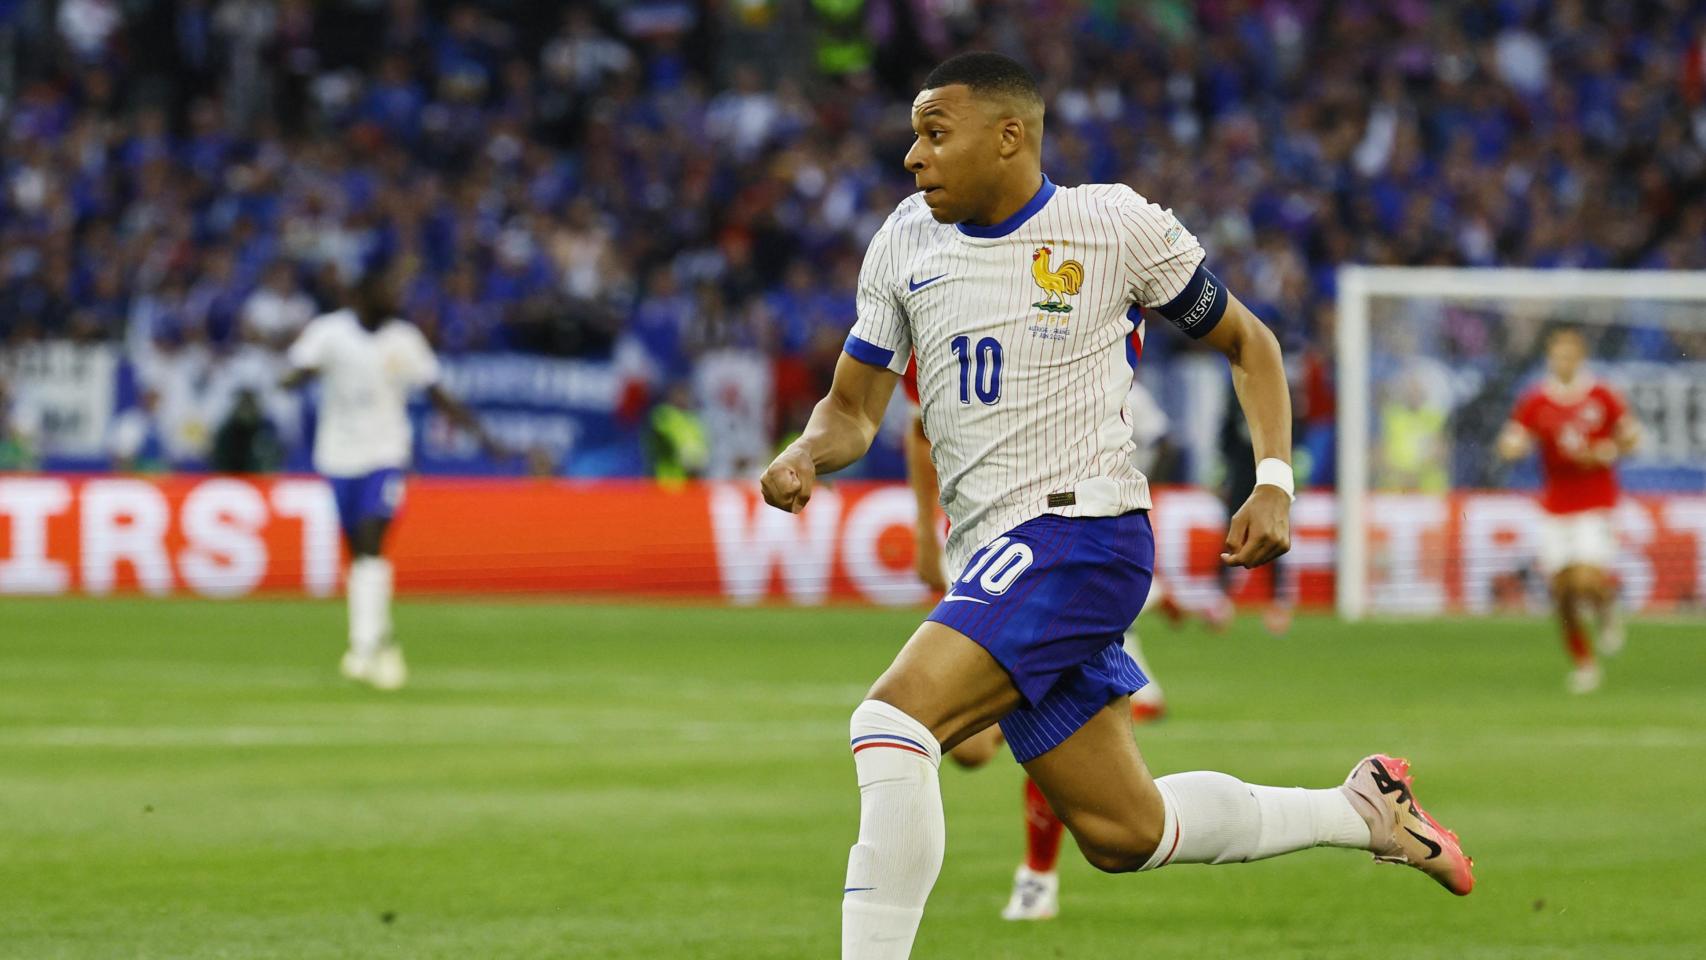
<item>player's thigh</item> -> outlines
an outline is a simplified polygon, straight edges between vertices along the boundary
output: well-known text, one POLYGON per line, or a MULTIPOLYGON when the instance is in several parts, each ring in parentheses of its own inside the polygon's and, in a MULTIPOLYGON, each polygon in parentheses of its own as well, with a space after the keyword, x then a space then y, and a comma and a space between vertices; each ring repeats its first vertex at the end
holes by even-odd
POLYGON ((1597 579, 1597 572, 1587 564, 1576 562, 1561 572, 1561 576, 1566 579, 1568 590, 1578 596, 1587 594, 1592 592, 1596 585, 1597 579))
POLYGON ((1573 545, 1573 531, 1567 518, 1554 515, 1543 515, 1539 528, 1538 559, 1540 568, 1549 577, 1555 596, 1563 586, 1562 575, 1572 563, 1573 545))
POLYGON ((1021 698, 1007 673, 987 651, 961 632, 934 621, 924 621, 869 692, 868 697, 893 705, 929 728, 946 751, 973 735, 987 728, 1019 704, 1021 698))
POLYGON ((393 520, 402 507, 406 489, 406 478, 400 469, 390 468, 376 471, 364 478, 361 497, 359 531, 365 539, 364 547, 372 554, 382 553, 385 537, 393 520))
POLYGON ((371 515, 362 518, 356 523, 349 536, 349 547, 354 556, 377 556, 382 553, 384 541, 390 525, 390 517, 371 515))
POLYGON ((1117 872, 1135 870, 1147 861, 1160 841, 1164 818, 1163 800, 1133 738, 1129 699, 1120 696, 1059 746, 1023 764, 1077 841, 1087 860, 1100 869, 1117 872))
POLYGON ((1582 571, 1578 574, 1581 588, 1597 593, 1602 593, 1610 581, 1611 570, 1615 565, 1617 554, 1617 543, 1609 511, 1589 511, 1577 519, 1575 558, 1582 571))
POLYGON ((1572 603, 1592 599, 1598 592, 1603 576, 1602 572, 1593 565, 1582 562, 1573 562, 1559 571, 1555 578, 1555 594, 1562 600, 1572 603))

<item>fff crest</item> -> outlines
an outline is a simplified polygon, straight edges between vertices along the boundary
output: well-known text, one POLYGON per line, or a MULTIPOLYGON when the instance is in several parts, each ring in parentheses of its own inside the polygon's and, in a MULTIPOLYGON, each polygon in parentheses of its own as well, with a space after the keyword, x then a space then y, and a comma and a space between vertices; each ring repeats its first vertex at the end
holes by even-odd
POLYGON ((1045 292, 1045 297, 1031 306, 1048 313, 1063 314, 1072 312, 1073 306, 1067 302, 1067 298, 1078 294, 1084 280, 1084 270, 1082 264, 1075 260, 1067 259, 1056 268, 1051 267, 1052 248, 1048 246, 1042 246, 1035 249, 1032 260, 1032 273, 1035 283, 1045 292))

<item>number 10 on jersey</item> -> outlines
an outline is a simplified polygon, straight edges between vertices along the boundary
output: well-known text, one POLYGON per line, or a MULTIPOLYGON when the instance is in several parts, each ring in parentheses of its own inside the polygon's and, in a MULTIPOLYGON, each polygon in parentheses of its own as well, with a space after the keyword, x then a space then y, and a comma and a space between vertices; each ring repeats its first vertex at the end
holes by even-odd
POLYGON ((969 405, 973 391, 981 403, 991 406, 1000 400, 1002 364, 1002 346, 994 337, 984 337, 978 341, 974 351, 969 336, 961 335, 951 340, 951 347, 957 357, 959 368, 959 402, 969 405), (975 356, 975 372, 972 366, 975 356))

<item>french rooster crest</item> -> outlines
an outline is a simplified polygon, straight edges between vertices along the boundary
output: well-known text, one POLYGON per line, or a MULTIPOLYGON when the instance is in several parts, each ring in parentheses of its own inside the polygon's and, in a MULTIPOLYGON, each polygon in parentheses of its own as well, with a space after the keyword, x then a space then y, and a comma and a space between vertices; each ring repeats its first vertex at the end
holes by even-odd
POLYGON ((1032 305, 1036 308, 1051 313, 1069 313, 1074 308, 1066 301, 1066 297, 1077 295, 1084 280, 1084 269, 1079 261, 1067 259, 1056 269, 1050 267, 1051 247, 1043 246, 1036 249, 1033 254, 1032 274, 1037 285, 1045 291, 1045 299, 1032 305))

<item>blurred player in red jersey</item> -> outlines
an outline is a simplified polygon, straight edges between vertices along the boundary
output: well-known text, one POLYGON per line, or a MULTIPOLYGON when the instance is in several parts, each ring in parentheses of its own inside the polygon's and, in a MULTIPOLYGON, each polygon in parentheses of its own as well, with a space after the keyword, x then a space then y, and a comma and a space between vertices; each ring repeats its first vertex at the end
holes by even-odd
MULTIPOLYGON (((1001 913, 1004 920, 1043 920, 1057 917, 1059 883, 1056 867, 1065 827, 1035 783, 1027 777, 1024 789, 1026 856, 1016 872, 1010 900, 1001 913)), ((948 588, 939 535, 938 480, 931 458, 931 445, 923 431, 914 361, 901 380, 912 409, 905 447, 908 480, 917 500, 916 569, 921 581, 939 593, 948 588)), ((1141 383, 1134 381, 1128 400, 1139 461, 1152 452, 1169 427, 1166 415, 1141 383)), ((1165 711, 1164 694, 1153 670, 1143 656, 1135 623, 1125 632, 1124 647, 1152 681, 1130 697, 1134 724, 1160 719, 1165 711)), ((978 768, 993 758, 1003 744, 999 726, 992 726, 955 747, 948 756, 967 770, 978 768)), ((1175 626, 1187 616, 1156 576, 1143 610, 1157 609, 1175 626)), ((1147 473, 1151 464, 1140 464, 1147 473)), ((1211 627, 1225 625, 1211 620, 1211 627)))
POLYGON ((1547 515, 1542 530, 1540 563, 1548 578, 1568 649, 1576 664, 1568 683, 1575 693, 1588 693, 1600 686, 1601 672, 1586 631, 1589 614, 1596 623, 1598 652, 1613 656, 1623 646, 1623 629, 1618 616, 1615 584, 1609 571, 1617 555, 1611 515, 1620 494, 1614 464, 1639 443, 1639 426, 1619 394, 1583 369, 1587 348, 1579 332, 1564 328, 1552 334, 1547 345, 1547 378, 1521 396, 1498 439, 1498 453, 1507 460, 1519 459, 1538 447, 1543 481, 1541 504, 1547 515))

